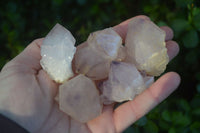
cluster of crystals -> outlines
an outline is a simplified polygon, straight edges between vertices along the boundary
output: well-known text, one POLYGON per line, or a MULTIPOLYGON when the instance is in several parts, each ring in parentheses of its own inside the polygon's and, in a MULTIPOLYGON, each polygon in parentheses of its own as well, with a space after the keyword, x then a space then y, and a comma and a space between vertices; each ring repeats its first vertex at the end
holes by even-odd
POLYGON ((78 48, 75 55, 75 68, 77 73, 85 74, 85 75, 94 80, 96 80, 105 79, 108 75, 110 68, 110 63, 114 60, 118 58, 118 52, 121 47, 124 47, 120 44, 122 44, 122 40, 120 36, 111 28, 107 28, 107 29, 100 31, 95 32, 90 34, 87 40, 87 45, 81 48, 78 48))
POLYGON ((57 82, 62 83, 59 88, 58 97, 59 106, 62 111, 66 113, 74 119, 80 122, 84 123, 100 115, 101 113, 103 104, 109 104, 115 102, 122 102, 127 100, 131 100, 151 85, 154 81, 154 76, 158 76, 164 71, 169 60, 165 46, 165 32, 160 29, 153 23, 151 21, 140 18, 134 18, 129 24, 128 31, 125 43, 125 47, 123 46, 121 37, 111 28, 95 32, 90 34, 87 40, 87 42, 77 48, 74 47, 75 39, 67 29, 58 24, 55 26, 45 38, 41 47, 41 64, 44 70, 49 74, 51 78, 57 82), (73 57, 74 59, 74 69, 77 76, 73 77, 72 62, 73 57), (101 83, 97 89, 96 81, 100 81, 101 83))

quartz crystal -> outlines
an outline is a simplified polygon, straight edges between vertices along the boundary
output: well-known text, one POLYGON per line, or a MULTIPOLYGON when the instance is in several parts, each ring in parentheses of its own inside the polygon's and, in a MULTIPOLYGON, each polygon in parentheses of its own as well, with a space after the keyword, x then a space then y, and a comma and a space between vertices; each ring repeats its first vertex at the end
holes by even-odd
POLYGON ((100 102, 100 100, 99 93, 93 81, 90 79, 81 74, 66 82, 59 87, 59 101, 60 109, 64 112, 66 113, 74 119, 80 122, 84 123, 100 115, 102 110, 102 106, 100 102))
POLYGON ((76 48, 74 47, 75 41, 74 37, 72 35, 69 31, 59 24, 56 24, 53 28, 48 34, 43 41, 41 48, 41 54, 42 58, 40 62, 41 65, 44 70, 49 74, 52 79, 59 83, 61 83, 73 76, 72 65, 72 61, 76 48))
POLYGON ((143 78, 147 89, 148 88, 154 83, 154 77, 152 76, 144 76, 143 78))
POLYGON ((165 46, 165 32, 158 27, 152 22, 148 20, 141 18, 136 17, 129 23, 127 35, 125 45, 126 46, 128 55, 132 61, 140 71, 144 71, 149 75, 155 76, 159 76, 166 68, 167 63, 168 65, 169 59, 169 58, 167 54, 167 50, 165 46))
POLYGON ((119 50, 122 46, 122 40, 120 36, 111 28, 107 28, 107 29, 95 32, 90 34, 87 40, 87 44, 85 47, 78 49, 77 50, 75 56, 75 68, 77 73, 85 74, 87 76, 94 80, 97 80, 106 78, 108 75, 109 70, 111 61, 117 59, 119 50))
MULTIPOLYGON (((109 73, 109 77, 107 81, 103 82, 101 88, 103 92, 103 96, 102 94, 101 98, 105 99, 108 104, 108 101, 113 101, 120 102, 128 100, 132 100, 135 96, 137 94, 141 93, 146 87, 142 76, 140 73, 133 64, 126 63, 113 61, 111 64, 110 72, 109 73)), ((105 105, 105 102, 104 103, 105 105)))

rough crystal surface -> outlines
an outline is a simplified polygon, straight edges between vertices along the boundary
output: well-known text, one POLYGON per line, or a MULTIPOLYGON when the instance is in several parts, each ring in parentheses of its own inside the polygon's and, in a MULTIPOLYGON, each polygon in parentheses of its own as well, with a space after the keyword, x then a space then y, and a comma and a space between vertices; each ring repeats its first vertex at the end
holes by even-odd
POLYGON ((138 95, 140 91, 141 93, 146 87, 142 76, 140 73, 133 64, 126 63, 122 62, 112 62, 111 65, 111 69, 109 73, 109 77, 107 81, 103 82, 102 88, 103 94, 104 95, 100 96, 107 100, 106 101, 108 104, 108 101, 113 101, 120 102, 128 100, 132 100, 135 96, 137 93, 138 95))
POLYGON ((120 45, 121 47, 122 41, 122 40, 120 36, 111 28, 108 28, 106 29, 92 33, 89 36, 87 40, 88 45, 92 47, 95 51, 102 52, 100 53, 105 54, 106 57, 107 55, 107 58, 116 59, 118 52, 120 45))
POLYGON ((129 23, 127 36, 126 39, 125 45, 127 48, 127 52, 130 57, 136 66, 140 71, 144 71, 148 74, 154 76, 159 76, 166 68, 167 63, 168 65, 169 59, 169 58, 167 54, 167 50, 165 46, 165 32, 158 27, 152 22, 148 20, 141 18, 136 17, 129 23))
POLYGON ((99 93, 93 81, 90 79, 81 74, 66 82, 59 87, 59 101, 60 109, 64 112, 71 116, 74 119, 80 122, 84 123, 92 119, 93 119, 99 115, 100 115, 102 108, 100 101, 99 93))
POLYGON ((59 83, 61 83, 73 76, 73 73, 71 64, 76 48, 74 47, 75 41, 74 37, 72 35, 69 31, 59 24, 56 24, 53 28, 48 34, 43 41, 43 43, 41 47, 41 54, 42 58, 40 62, 41 65, 44 70, 49 74, 52 79, 59 83))
POLYGON ((108 75, 109 70, 111 61, 117 59, 119 50, 122 45, 122 40, 120 36, 111 28, 110 28, 92 33, 91 33, 87 40, 87 45, 85 47, 78 49, 75 55, 75 68, 77 73, 79 73, 86 74, 86 75, 94 80, 97 80, 106 78, 108 75))

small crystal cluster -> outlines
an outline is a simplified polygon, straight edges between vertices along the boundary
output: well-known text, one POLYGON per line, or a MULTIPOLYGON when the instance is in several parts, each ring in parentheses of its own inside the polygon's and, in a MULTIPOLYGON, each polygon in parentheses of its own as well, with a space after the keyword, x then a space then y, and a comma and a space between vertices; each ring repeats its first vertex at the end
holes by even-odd
POLYGON ((45 38, 41 47, 41 57, 42 55, 41 64, 42 68, 48 73, 53 80, 59 83, 63 83, 59 86, 58 99, 60 110, 66 113, 74 119, 80 122, 84 123, 100 115, 102 110, 103 104, 110 104, 114 102, 121 102, 134 99, 133 98, 142 92, 154 82, 154 76, 158 76, 164 71, 169 60, 165 46, 165 32, 160 29, 151 21, 135 17, 129 24, 127 36, 125 42, 125 47, 122 43, 121 37, 111 28, 91 33, 88 38, 86 43, 76 49, 74 46, 75 40, 70 32, 59 24, 56 25, 45 38), (75 72, 72 71, 72 59, 74 59, 74 68, 75 72))

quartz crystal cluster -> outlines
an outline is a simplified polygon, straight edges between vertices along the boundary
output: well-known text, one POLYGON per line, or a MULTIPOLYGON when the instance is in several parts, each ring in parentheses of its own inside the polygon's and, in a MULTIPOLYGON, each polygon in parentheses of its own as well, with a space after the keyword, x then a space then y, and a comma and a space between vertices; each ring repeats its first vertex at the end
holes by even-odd
POLYGON ((128 55, 132 61, 140 71, 144 71, 148 74, 154 76, 159 76, 166 68, 167 63, 168 65, 169 59, 167 54, 167 50, 165 46, 165 32, 158 27, 152 22, 148 20, 139 18, 135 18, 134 20, 129 23, 127 36, 125 46, 126 44, 128 55))
POLYGON ((41 64, 42 68, 46 71, 55 82, 62 83, 59 87, 57 100, 59 104, 59 108, 74 119, 82 123, 88 122, 89 120, 93 119, 101 114, 103 104, 110 104, 114 102, 121 102, 134 99, 133 98, 142 92, 154 82, 154 76, 158 76, 164 71, 169 60, 165 46, 165 33, 151 21, 136 17, 129 23, 127 35, 125 41, 125 47, 122 43, 121 37, 111 28, 95 32, 90 34, 86 42, 84 43, 76 49, 74 46, 75 40, 71 33, 61 25, 57 24, 45 38, 41 47, 41 57, 42 55, 41 64), (72 58, 74 64, 72 69, 72 58))
POLYGON ((47 72, 51 77, 54 80, 59 83, 63 83, 66 80, 73 76, 72 66, 71 64, 76 48, 74 47, 75 41, 74 37, 72 35, 69 31, 59 24, 56 24, 53 28, 48 34, 43 41, 43 43, 41 46, 41 54, 42 58, 40 62, 41 65, 43 69, 47 71, 47 72))

